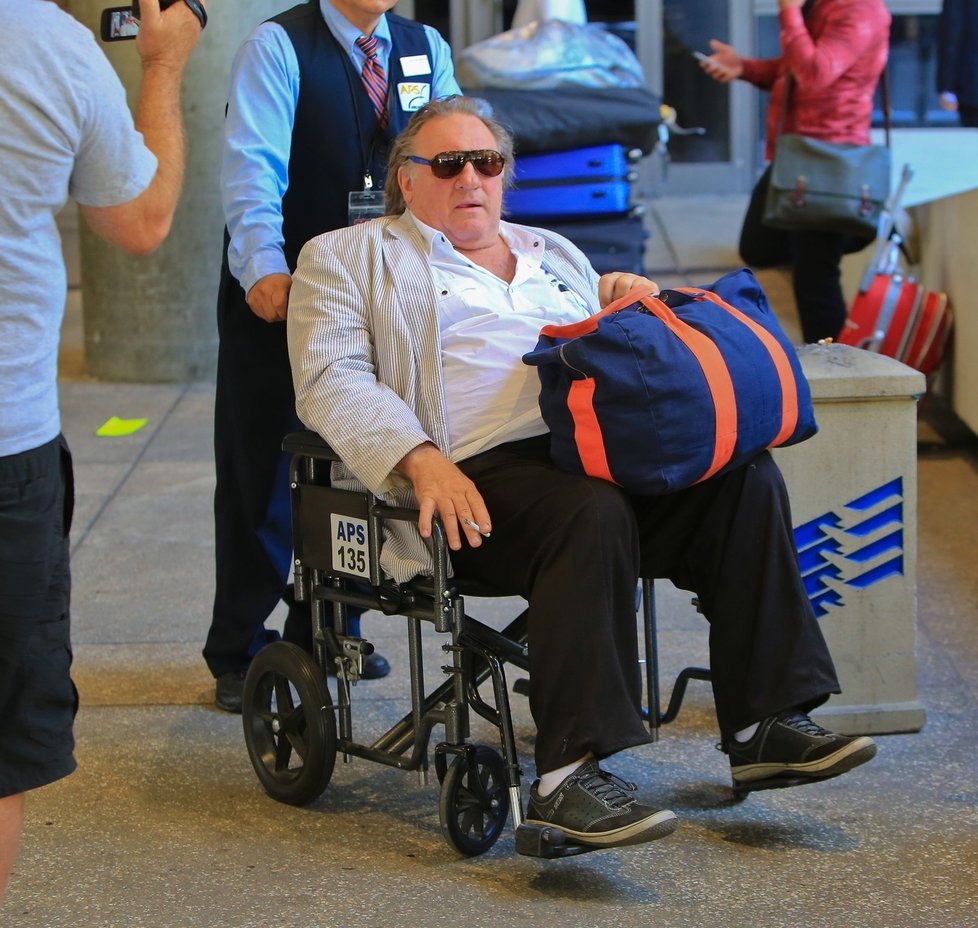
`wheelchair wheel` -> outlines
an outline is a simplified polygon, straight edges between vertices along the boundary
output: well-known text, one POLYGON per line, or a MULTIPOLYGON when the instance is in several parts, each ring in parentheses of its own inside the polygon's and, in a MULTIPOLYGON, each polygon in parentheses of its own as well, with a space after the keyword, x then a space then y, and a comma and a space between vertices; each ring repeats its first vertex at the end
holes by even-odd
POLYGON ((336 722, 330 694, 322 671, 310 655, 292 643, 276 642, 261 649, 252 662, 245 679, 243 694, 243 719, 245 739, 249 755, 258 777, 266 791, 272 798, 287 804, 302 805, 315 800, 325 789, 333 772, 336 754, 336 722))
POLYGON ((476 856, 489 850, 499 837, 509 813, 510 802, 505 780, 505 767, 502 757, 493 749, 483 746, 476 746, 473 755, 458 755, 448 768, 441 786, 439 809, 440 823, 449 843, 460 853, 466 856, 476 856), (470 757, 474 757, 474 766, 470 765, 470 757))

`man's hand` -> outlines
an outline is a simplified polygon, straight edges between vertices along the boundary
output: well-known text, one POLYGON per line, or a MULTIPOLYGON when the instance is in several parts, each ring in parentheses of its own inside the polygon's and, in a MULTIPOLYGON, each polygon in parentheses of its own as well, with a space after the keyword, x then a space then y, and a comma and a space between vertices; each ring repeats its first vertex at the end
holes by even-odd
POLYGON ((804 5, 805 0, 779 0, 779 9, 800 8, 804 5))
POLYGON ((443 523, 446 539, 451 550, 460 550, 462 533, 472 548, 481 546, 483 537, 491 534, 491 522, 484 502, 474 483, 430 442, 416 447, 398 463, 397 470, 411 480, 420 508, 418 524, 420 535, 426 539, 431 536, 433 516, 437 514, 443 523), (467 521, 475 522, 479 529, 473 528, 467 521))
MULTIPOLYGON (((743 59, 732 46, 715 39, 710 39, 709 44, 713 53, 706 61, 700 61, 700 68, 706 72, 710 77, 721 83, 729 83, 742 75, 743 71, 743 59)), ((796 5, 801 6, 800 2, 796 5)))
POLYGON ((655 294, 660 289, 656 283, 643 276, 625 272, 612 272, 601 276, 598 286, 599 305, 603 307, 627 294, 636 287, 652 287, 655 294))
POLYGON ((260 318, 267 322, 275 322, 284 321, 287 317, 289 295, 292 283, 291 275, 278 273, 266 275, 258 280, 247 293, 247 302, 252 311, 260 318))
MULTIPOLYGON (((140 0, 140 28, 135 41, 144 69, 158 67, 181 74, 203 30, 200 22, 185 2, 176 3, 162 13, 159 7, 159 0, 140 0)), ((202 6, 206 7, 204 0, 200 0, 202 6)))

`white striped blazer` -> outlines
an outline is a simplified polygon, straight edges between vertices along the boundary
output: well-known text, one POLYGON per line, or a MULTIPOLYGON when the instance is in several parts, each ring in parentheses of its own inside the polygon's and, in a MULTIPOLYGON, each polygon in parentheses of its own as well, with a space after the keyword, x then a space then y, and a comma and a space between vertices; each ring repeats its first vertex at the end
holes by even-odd
MULTIPOLYGON (((301 252, 292 285, 287 325, 298 417, 336 450, 344 463, 333 466, 333 486, 368 491, 395 505, 416 506, 410 483, 393 469, 399 459, 426 440, 445 450, 449 447, 436 295, 428 261, 428 246, 409 214, 374 220, 324 234, 309 241, 301 252)), ((585 300, 594 312, 598 312, 597 277, 584 255, 571 242, 549 231, 532 229, 545 239, 544 267, 585 300)), ((431 570, 428 550, 413 526, 402 524, 388 532, 381 564, 399 583, 431 570)))

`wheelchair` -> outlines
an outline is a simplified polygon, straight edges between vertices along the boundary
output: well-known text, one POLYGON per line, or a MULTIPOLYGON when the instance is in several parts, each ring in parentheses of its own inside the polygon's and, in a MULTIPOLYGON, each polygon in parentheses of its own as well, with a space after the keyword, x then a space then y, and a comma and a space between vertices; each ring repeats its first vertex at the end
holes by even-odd
MULTIPOLYGON (((245 679, 242 712, 246 747, 259 781, 273 800, 301 806, 318 799, 330 782, 338 753, 349 763, 356 757, 418 774, 422 785, 428 781, 430 740, 437 727, 442 734, 432 753, 439 789, 439 821, 448 844, 463 857, 487 853, 512 819, 517 853, 549 860, 599 849, 571 843, 559 828, 528 825, 524 820, 520 769, 504 665, 529 672, 526 609, 499 632, 467 614, 464 597, 500 596, 499 592, 449 577, 449 548, 437 518, 432 535, 433 574, 400 585, 383 577, 379 566, 384 523, 395 520, 417 522, 418 511, 387 505, 368 494, 329 487, 329 468, 339 456, 312 431, 288 434, 282 448, 291 455, 290 474, 294 544, 295 598, 310 603, 313 628, 312 654, 284 640, 267 645, 254 658, 245 679), (369 744, 356 740, 351 692, 373 647, 369 641, 346 634, 346 610, 351 605, 406 619, 410 708, 399 721, 369 744), (425 625, 445 636, 443 682, 428 691, 422 661, 422 635, 425 625), (472 712, 498 729, 500 749, 469 743, 472 712), (336 703, 326 682, 329 669, 336 675, 336 703)), ((706 668, 685 668, 677 679, 666 711, 660 709, 654 590, 652 580, 642 580, 640 601, 645 649, 645 683, 650 704, 645 713, 653 740, 677 714, 689 679, 710 679, 706 668)), ((520 678, 513 690, 525 693, 527 680, 520 678)))

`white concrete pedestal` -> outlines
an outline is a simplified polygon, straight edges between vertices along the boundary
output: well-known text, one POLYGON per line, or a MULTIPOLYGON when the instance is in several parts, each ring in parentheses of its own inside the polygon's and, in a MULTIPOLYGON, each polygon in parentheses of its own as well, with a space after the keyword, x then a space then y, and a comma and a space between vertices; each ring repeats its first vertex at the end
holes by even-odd
POLYGON ((926 385, 922 374, 888 357, 841 345, 813 345, 798 349, 801 362, 812 389, 819 434, 802 444, 774 451, 789 490, 803 577, 838 670, 842 691, 816 712, 821 725, 843 733, 914 732, 922 727, 926 714, 918 700, 915 643, 916 603, 916 404, 926 385))

